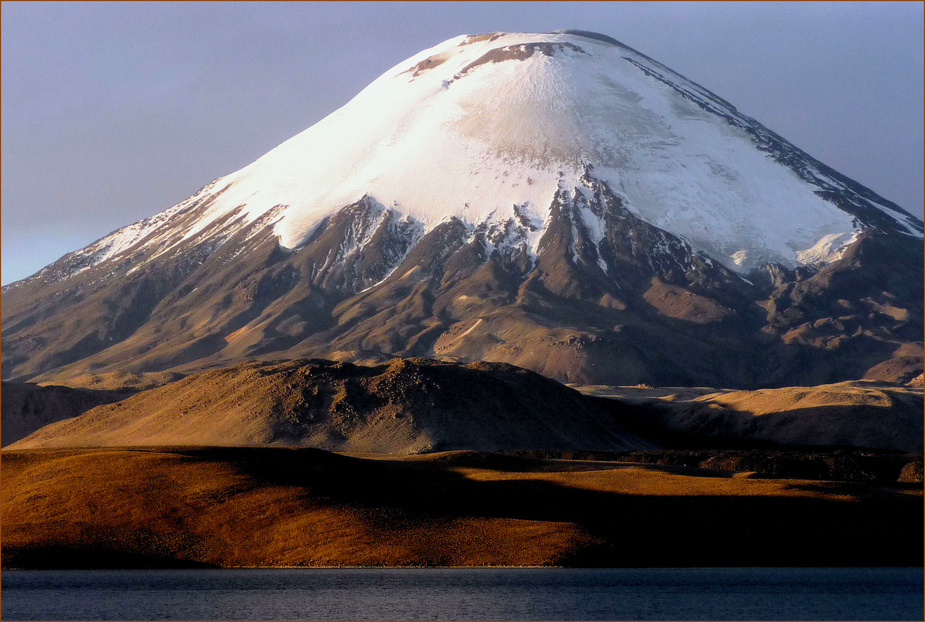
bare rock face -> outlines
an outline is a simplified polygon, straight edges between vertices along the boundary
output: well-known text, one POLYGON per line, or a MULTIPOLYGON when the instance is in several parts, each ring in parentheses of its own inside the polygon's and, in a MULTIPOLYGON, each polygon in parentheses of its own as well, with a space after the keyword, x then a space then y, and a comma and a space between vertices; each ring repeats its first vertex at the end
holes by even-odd
POLYGON ((625 430, 616 420, 578 392, 529 371, 498 363, 451 364, 417 359, 397 359, 383 365, 365 366, 319 360, 299 360, 282 363, 247 363, 198 374, 139 394, 122 402, 96 408, 79 417, 48 426, 15 444, 16 448, 154 445, 298 445, 334 450, 412 453, 464 448, 486 450, 539 448, 616 450, 648 448, 654 445, 625 430))
POLYGON ((4 379, 61 381, 87 374, 195 371, 256 358, 318 357, 343 361, 385 361, 395 357, 504 362, 568 383, 686 385, 749 388, 829 383, 862 378, 907 383, 923 372, 923 224, 894 204, 819 162, 707 90, 606 36, 577 31, 457 37, 397 65, 342 109, 236 173, 213 181, 189 199, 152 218, 126 227, 3 289, 2 371, 4 379))

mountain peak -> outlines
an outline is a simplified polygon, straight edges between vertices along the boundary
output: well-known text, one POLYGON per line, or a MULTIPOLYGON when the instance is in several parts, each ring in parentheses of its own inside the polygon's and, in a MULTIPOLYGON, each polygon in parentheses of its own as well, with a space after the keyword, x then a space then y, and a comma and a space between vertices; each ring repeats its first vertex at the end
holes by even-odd
MULTIPOLYGON (((224 176, 165 212, 115 232, 4 291, 7 333, 19 346, 4 349, 27 370, 45 370, 81 361, 92 368, 142 356, 155 369, 283 352, 352 360, 368 356, 432 356, 512 361, 561 379, 640 382, 655 378, 703 382, 713 374, 699 336, 678 337, 685 331, 711 326, 719 348, 726 348, 725 327, 749 344, 756 334, 825 348, 827 325, 860 338, 874 333, 844 320, 879 313, 900 324, 884 328, 888 352, 857 346, 882 362, 914 331, 916 301, 900 308, 892 298, 916 297, 922 283, 899 278, 889 289, 879 284, 892 273, 881 261, 864 266, 866 285, 819 304, 853 264, 847 249, 901 249, 900 254, 921 254, 922 222, 891 202, 825 165, 716 95, 609 36, 568 29, 549 33, 494 33, 456 36, 395 65, 335 112, 240 170, 224 176), (665 367, 679 338, 700 358, 665 367), (73 303, 94 317, 75 324, 57 313, 73 303), (61 340, 39 333, 39 327, 56 317, 61 340)), ((731 366, 719 382, 746 384, 775 373, 744 361, 731 366)))
MULTIPOLYGON (((473 225, 500 223, 514 218, 514 205, 545 221, 552 198, 562 187, 574 192, 588 166, 619 195, 626 208, 647 222, 676 234, 735 272, 745 273, 769 261, 795 268, 806 260, 831 261, 859 229, 871 228, 921 234, 921 224, 892 203, 829 169, 712 93, 607 36, 585 31, 565 30, 548 33, 494 33, 458 36, 403 61, 371 84, 344 107, 241 170, 215 182, 223 193, 197 223, 191 223, 184 237, 199 235, 225 217, 243 227, 275 209, 274 230, 285 248, 298 248, 324 219, 366 194, 431 229, 451 216, 473 225)), ((538 234, 526 243, 534 252, 538 234)))

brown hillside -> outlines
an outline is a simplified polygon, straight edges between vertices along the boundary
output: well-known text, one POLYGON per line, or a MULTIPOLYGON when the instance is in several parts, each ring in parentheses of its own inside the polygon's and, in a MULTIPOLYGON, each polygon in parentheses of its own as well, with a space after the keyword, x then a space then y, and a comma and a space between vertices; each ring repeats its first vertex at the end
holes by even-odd
POLYGON ((3 567, 58 568, 64 567, 422 565, 547 565, 624 567, 707 566, 755 566, 922 565, 922 487, 734 477, 730 474, 675 467, 579 461, 535 460, 469 452, 371 460, 332 454, 312 449, 270 448, 160 448, 2 451, 3 567))
MULTIPOLYGON (((63 377, 58 379, 57 383, 66 387, 113 391, 122 390, 132 390, 139 391, 154 388, 181 379, 183 374, 172 372, 155 372, 133 373, 122 371, 115 372, 83 374, 75 377, 63 377)), ((52 383, 43 382, 41 386, 47 386, 52 383)))
POLYGON ((789 387, 748 391, 717 391, 713 389, 609 387, 597 386, 578 387, 584 394, 618 399, 625 403, 643 407, 638 411, 626 411, 653 435, 664 437, 665 432, 684 435, 687 439, 734 439, 740 442, 768 442, 784 445, 851 446, 922 453, 925 431, 923 390, 883 382, 855 381, 809 387, 789 387))
POLYGON ((161 387, 145 391, 119 403, 96 408, 83 416, 48 426, 16 444, 19 448, 148 445, 301 445, 333 450, 407 453, 461 448, 484 450, 513 449, 639 449, 653 446, 627 431, 579 393, 535 373, 505 364, 475 363, 464 365, 416 359, 397 359, 385 365, 365 366, 319 360, 300 360, 277 363, 253 362, 196 374, 161 387))

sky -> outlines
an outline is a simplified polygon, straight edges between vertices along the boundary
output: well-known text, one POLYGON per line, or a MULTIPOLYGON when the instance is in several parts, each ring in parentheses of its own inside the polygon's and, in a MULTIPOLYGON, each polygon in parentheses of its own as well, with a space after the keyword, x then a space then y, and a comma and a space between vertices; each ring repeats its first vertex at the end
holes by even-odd
POLYGON ((457 35, 490 32, 540 32, 569 28, 602 32, 655 59, 710 90, 821 161, 921 217, 923 212, 923 100, 925 5, 921 2, 741 2, 499 2, 166 3, 4 2, 0 6, 0 41, 2 284, 13 282, 121 227, 163 211, 216 178, 238 170, 342 106, 379 75, 406 58, 457 35))

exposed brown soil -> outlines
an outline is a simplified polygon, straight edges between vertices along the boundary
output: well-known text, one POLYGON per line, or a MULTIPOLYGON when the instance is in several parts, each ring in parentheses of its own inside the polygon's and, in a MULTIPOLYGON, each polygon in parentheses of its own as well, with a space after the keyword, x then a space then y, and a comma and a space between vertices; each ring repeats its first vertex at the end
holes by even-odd
POLYGON ((467 45, 481 41, 492 41, 500 37, 503 33, 496 32, 492 33, 488 33, 476 35, 467 35, 464 41, 459 44, 459 46, 467 45))
POLYGON ((334 450, 412 453, 450 449, 591 449, 604 450, 637 449, 657 446, 628 432, 606 412, 574 390, 529 371, 504 364, 476 363, 465 365, 419 359, 396 359, 385 365, 365 366, 319 360, 300 360, 277 363, 252 362, 193 375, 173 383, 140 393, 121 402, 96 408, 79 417, 47 426, 16 444, 16 448, 148 445, 300 445, 334 450))
POLYGON ((429 57, 421 61, 403 73, 411 73, 413 77, 418 77, 421 73, 434 68, 444 63, 449 57, 448 55, 437 55, 435 56, 429 57))
POLYGON ((679 566, 922 565, 922 487, 736 478, 724 473, 670 467, 579 461, 550 461, 466 452, 399 458, 362 459, 310 449, 260 448, 150 448, 2 451, 3 566, 24 568, 190 566, 474 565, 679 566))
POLYGON ((541 53, 545 56, 552 56, 556 53, 568 49, 580 53, 587 54, 583 49, 576 45, 568 42, 555 43, 545 42, 533 42, 512 46, 504 46, 490 50, 482 56, 465 67, 455 76, 458 78, 478 66, 488 63, 497 63, 512 60, 525 60, 537 52, 541 53))

